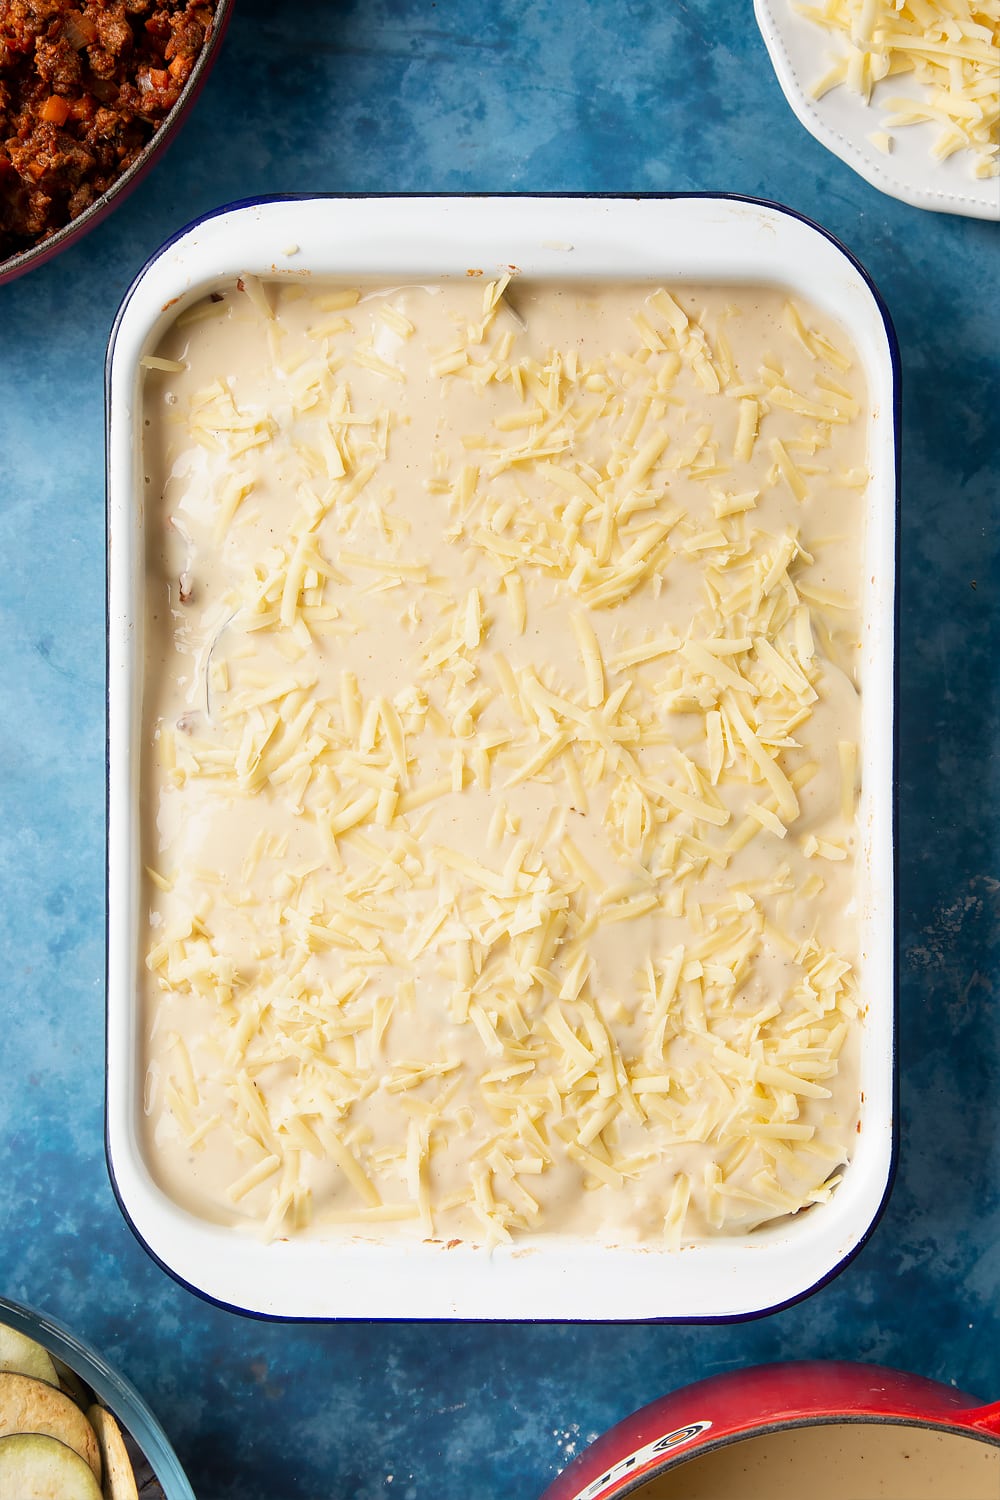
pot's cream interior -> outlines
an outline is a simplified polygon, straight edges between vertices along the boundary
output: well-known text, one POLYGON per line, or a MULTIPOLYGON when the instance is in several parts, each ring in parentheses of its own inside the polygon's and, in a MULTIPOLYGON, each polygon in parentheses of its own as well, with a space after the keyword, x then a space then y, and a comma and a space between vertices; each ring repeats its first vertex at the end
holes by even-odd
POLYGON ((681 1464, 637 1491, 633 1500, 799 1500, 806 1495, 809 1500, 995 1500, 1000 1492, 1000 1445, 928 1428, 881 1423, 847 1422, 789 1429, 736 1442, 681 1464))

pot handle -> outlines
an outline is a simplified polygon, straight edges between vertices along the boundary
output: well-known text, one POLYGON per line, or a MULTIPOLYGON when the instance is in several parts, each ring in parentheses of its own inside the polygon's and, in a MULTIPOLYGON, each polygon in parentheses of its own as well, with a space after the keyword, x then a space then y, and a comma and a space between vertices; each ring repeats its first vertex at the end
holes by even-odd
POLYGON ((966 1414, 966 1418, 970 1425, 1000 1437, 1000 1401, 976 1409, 966 1414))

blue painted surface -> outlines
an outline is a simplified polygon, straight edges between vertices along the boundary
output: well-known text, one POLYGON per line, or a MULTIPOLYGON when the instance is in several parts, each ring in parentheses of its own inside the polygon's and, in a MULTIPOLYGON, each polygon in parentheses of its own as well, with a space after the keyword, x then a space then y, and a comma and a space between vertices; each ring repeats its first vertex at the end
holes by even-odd
POLYGON ((1000 241, 997 225, 921 212, 879 194, 802 131, 775 83, 747 3, 536 0, 377 0, 292 6, 240 0, 220 61, 190 119, 160 167, 108 221, 59 260, 0 290, 0 965, 0 1290, 59 1316, 118 1365, 154 1405, 202 1500, 534 1500, 561 1465, 595 1435, 653 1396, 710 1373, 779 1357, 853 1357, 892 1364, 1000 1397, 1000 1028, 995 1007, 1000 948, 997 614, 1000 451, 1000 241), (771 196, 818 220, 853 249, 878 283, 897 326, 904 368, 900 729, 901 1168, 891 1206, 872 1240, 842 1276, 798 1307, 740 1327, 264 1325, 215 1309, 176 1285, 143 1254, 118 1213, 103 1161, 104 566, 102 368, 107 335, 121 293, 151 250, 196 214, 239 196, 280 191, 595 190, 627 192, 707 189, 771 196))

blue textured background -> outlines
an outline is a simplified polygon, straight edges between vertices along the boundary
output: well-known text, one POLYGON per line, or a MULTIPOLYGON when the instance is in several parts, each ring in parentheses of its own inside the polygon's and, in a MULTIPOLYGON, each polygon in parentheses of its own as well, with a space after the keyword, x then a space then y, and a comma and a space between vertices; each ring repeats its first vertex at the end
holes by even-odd
POLYGON ((696 1377, 771 1358, 848 1356, 892 1364, 1000 1397, 1000 1208, 997 980, 1000 951, 997 611, 1000 450, 999 226, 918 211, 879 194, 802 132, 775 83, 748 2, 617 0, 379 0, 287 6, 240 0, 219 62, 182 133, 158 169, 111 218, 60 259, 0 291, 0 967, 0 1292, 50 1311, 100 1348, 151 1400, 203 1500, 533 1500, 572 1453, 636 1406, 696 1377), (902 1155, 895 1195, 875 1236, 841 1278, 796 1308, 741 1326, 263 1325, 213 1308, 171 1282, 135 1244, 113 1201, 103 1158, 104 567, 102 362, 110 324, 124 288, 152 249, 192 217, 227 200, 267 191, 729 190, 779 199, 821 222, 856 252, 880 286, 898 329, 904 371, 899 872, 902 1155))

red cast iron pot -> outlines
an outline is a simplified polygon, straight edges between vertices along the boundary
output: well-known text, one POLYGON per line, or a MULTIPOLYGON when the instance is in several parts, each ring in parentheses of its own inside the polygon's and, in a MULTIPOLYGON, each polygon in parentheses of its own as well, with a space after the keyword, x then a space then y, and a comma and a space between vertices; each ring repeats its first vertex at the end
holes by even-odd
POLYGON ((648 1405, 622 1421, 583 1452, 547 1489, 540 1500, 622 1500, 647 1482, 696 1455, 739 1440, 790 1427, 829 1421, 879 1421, 944 1430, 1000 1442, 1000 1403, 981 1405, 974 1397, 938 1382, 879 1366, 841 1362, 793 1362, 743 1369, 695 1383, 648 1405))

